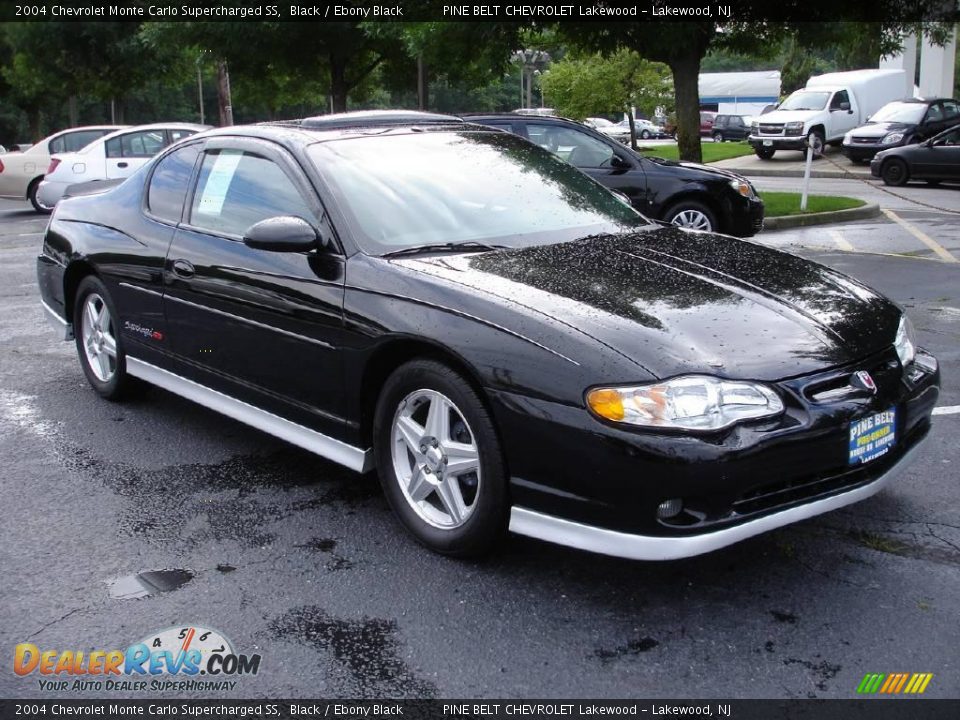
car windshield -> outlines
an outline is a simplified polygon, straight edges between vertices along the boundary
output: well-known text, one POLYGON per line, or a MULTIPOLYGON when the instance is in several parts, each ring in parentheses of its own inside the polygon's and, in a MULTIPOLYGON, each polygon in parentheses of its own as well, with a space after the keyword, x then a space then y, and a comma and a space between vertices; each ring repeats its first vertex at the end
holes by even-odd
POLYGON ((831 94, 827 92, 797 91, 792 94, 779 106, 778 110, 823 110, 831 94))
POLYGON ((352 137, 313 144, 307 151, 350 221, 362 251, 377 255, 412 247, 453 243, 469 243, 521 247, 568 241, 594 234, 617 232, 652 225, 622 199, 554 155, 517 136, 507 133, 463 131, 385 133, 352 137))
POLYGON ((871 122, 887 122, 920 123, 927 108, 926 104, 915 103, 892 102, 884 106, 869 118, 871 122))

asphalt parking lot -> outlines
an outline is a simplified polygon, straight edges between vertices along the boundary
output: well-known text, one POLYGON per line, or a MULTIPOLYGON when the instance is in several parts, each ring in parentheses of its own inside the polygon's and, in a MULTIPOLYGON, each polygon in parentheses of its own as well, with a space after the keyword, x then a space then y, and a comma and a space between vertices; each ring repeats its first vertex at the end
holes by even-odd
MULTIPOLYGON (((60 342, 44 320, 38 300, 34 263, 45 222, 22 203, 0 201, 0 563, 0 650, 8 659, 0 676, 0 697, 78 696, 40 690, 35 676, 19 678, 8 670, 15 644, 31 641, 43 649, 119 649, 165 628, 194 626, 219 630, 238 652, 263 656, 258 674, 237 678, 233 689, 167 694, 200 697, 691 697, 852 698, 865 673, 934 672, 925 697, 960 697, 960 455, 956 439, 960 430, 960 356, 960 263, 947 261, 904 225, 887 216, 866 223, 763 234, 757 240, 809 256, 864 280, 906 306, 917 327, 921 343, 940 357, 944 379, 940 414, 922 456, 895 486, 858 505, 699 558, 660 564, 607 559, 514 536, 499 556, 473 564, 432 555, 409 540, 390 514, 374 477, 356 475, 159 389, 123 406, 100 400, 88 387, 69 343, 60 342), (183 570, 168 591, 137 599, 118 591, 117 579, 162 568, 183 570)), ((898 217, 960 258, 960 216, 894 210, 898 217)), ((98 696, 138 697, 124 689, 98 696)))

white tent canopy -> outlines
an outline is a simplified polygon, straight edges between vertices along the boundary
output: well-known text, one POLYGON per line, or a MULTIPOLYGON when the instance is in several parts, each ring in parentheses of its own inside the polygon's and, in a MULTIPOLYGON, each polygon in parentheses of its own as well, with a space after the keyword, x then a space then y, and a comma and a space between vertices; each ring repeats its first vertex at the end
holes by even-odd
POLYGON ((763 71, 714 73, 703 73, 699 75, 699 93, 701 105, 717 104, 719 113, 742 114, 758 114, 766 105, 778 102, 780 91, 780 70, 763 71))

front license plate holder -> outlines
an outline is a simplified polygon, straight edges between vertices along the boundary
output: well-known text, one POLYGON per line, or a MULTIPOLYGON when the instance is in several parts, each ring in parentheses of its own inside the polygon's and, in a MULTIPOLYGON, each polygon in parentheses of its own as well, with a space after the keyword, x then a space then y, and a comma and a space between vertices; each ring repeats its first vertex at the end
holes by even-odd
POLYGON ((768 147, 772 146, 774 141, 770 140, 763 140, 762 142, 763 146, 768 147))
POLYGON ((896 408, 890 408, 888 410, 852 420, 849 427, 848 465, 860 465, 873 461, 886 454, 894 447, 896 440, 896 408))

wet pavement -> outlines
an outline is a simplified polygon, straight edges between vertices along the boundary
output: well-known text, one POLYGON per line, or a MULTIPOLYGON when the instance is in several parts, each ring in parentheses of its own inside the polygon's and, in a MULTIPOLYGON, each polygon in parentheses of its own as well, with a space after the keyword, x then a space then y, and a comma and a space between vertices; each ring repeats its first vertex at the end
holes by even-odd
MULTIPOLYGON (((467 563, 434 555, 414 544, 392 518, 374 476, 360 476, 161 390, 151 389, 124 405, 102 401, 88 388, 70 343, 60 342, 44 320, 37 298, 34 262, 45 222, 19 203, 0 201, 0 654, 7 658, 0 674, 0 697, 79 696, 40 688, 36 673, 23 679, 9 671, 15 644, 29 642, 44 650, 114 650, 179 629, 227 639, 236 653, 261 655, 258 674, 232 675, 235 685, 220 690, 158 691, 146 695, 174 697, 852 697, 865 672, 934 672, 926 697, 960 697, 960 452, 957 448, 960 414, 940 415, 921 459, 892 488, 861 504, 699 558, 661 564, 620 561, 513 536, 497 557, 467 563)), ((923 344, 940 356, 946 381, 941 406, 960 406, 960 266, 935 259, 815 250, 803 234, 783 232, 757 238, 806 254, 861 278, 908 306, 923 344)), ((890 220, 872 227, 871 241, 905 242, 903 227, 890 220)), ((139 697, 133 688, 78 695, 139 697)), ((927 229, 934 238, 957 233, 957 220, 943 230, 927 229)))

